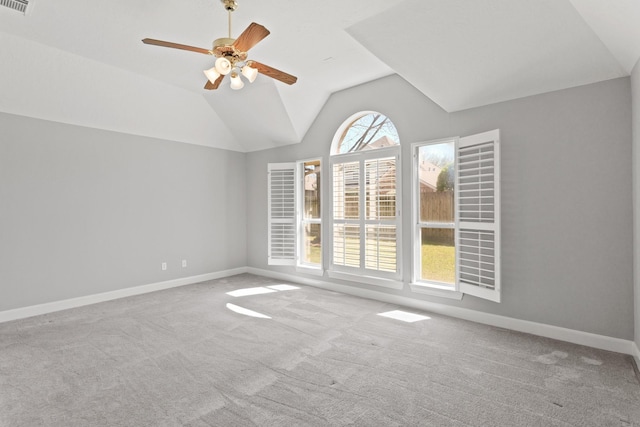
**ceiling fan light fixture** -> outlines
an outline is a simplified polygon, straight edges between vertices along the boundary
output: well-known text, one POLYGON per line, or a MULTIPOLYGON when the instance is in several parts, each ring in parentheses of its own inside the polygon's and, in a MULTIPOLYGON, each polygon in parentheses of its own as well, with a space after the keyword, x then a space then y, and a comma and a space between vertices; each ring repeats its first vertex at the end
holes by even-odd
POLYGON ((234 71, 231 75, 231 81, 230 85, 231 89, 236 90, 242 89, 244 86, 244 84, 241 79, 239 75, 234 71))
POLYGON ((212 84, 215 84, 215 81, 220 77, 220 73, 217 71, 215 66, 207 70, 204 70, 204 73, 208 79, 212 84))
POLYGON ((257 77, 258 71, 256 68, 254 68, 247 64, 247 65, 243 66, 241 71, 243 76, 244 74, 245 78, 247 78, 250 83, 253 83, 257 77))
POLYGON ((219 57, 215 62, 215 68, 218 73, 222 75, 226 75, 230 73, 232 68, 230 61, 224 57, 219 57))
MULTIPOLYGON (((295 84, 298 78, 269 66, 252 60, 247 60, 249 50, 270 34, 270 31, 260 24, 253 22, 236 38, 231 38, 231 20, 232 12, 236 10, 238 4, 237 0, 220 0, 228 12, 229 26, 228 37, 214 39, 211 50, 183 44, 148 38, 141 39, 144 44, 183 50, 212 56, 216 58, 213 67, 203 71, 208 80, 204 86, 205 90, 217 90, 227 74, 231 74, 231 88, 235 90, 241 89, 244 85, 241 73, 251 84, 255 81, 258 73, 290 85, 295 84)), ((0 5, 4 2, 25 2, 29 0, 0 0, 0 5)))

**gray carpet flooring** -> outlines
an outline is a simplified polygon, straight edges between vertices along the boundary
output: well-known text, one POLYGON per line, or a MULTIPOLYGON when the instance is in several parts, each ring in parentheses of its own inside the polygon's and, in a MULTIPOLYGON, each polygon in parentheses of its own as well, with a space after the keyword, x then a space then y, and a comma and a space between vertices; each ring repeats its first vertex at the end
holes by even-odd
POLYGON ((640 387, 634 375, 631 357, 428 313, 429 318, 411 323, 377 315, 402 307, 299 285, 293 289, 236 297, 226 293, 241 289, 279 285, 283 282, 247 274, 0 324, 0 426, 509 426, 640 426, 640 387), (269 317, 251 317, 231 310, 240 307, 269 317))

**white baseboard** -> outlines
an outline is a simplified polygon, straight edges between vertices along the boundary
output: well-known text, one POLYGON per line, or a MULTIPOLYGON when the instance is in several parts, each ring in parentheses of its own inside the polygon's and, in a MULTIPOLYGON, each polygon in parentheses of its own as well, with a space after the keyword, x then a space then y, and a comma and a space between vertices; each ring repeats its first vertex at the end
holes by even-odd
POLYGON ((233 269, 193 276, 128 288, 107 292, 58 301, 9 310, 4 311, 0 311, 0 323, 49 313, 93 304, 146 293, 217 279, 248 272, 247 267, 242 267, 233 269))
POLYGON ((452 306, 385 293, 374 290, 348 286, 316 279, 305 278, 294 275, 249 267, 247 272, 253 274, 322 288, 357 296, 400 305, 475 322, 559 340, 596 348, 635 356, 637 363, 640 355, 637 347, 633 341, 610 337, 544 324, 481 312, 469 309, 452 306))
POLYGON ((637 366, 639 370, 640 368, 640 348, 639 348, 637 343, 633 342, 632 343, 632 348, 633 346, 632 354, 635 360, 637 366))
POLYGON ((117 299, 231 276, 244 273, 248 273, 303 284, 408 307, 512 330, 560 340, 605 350, 631 355, 635 358, 637 364, 640 368, 640 350, 635 342, 544 324, 501 316, 437 303, 384 293, 379 291, 348 286, 317 279, 307 278, 289 274, 249 267, 241 267, 233 269, 161 282, 113 291, 4 311, 0 311, 0 323, 117 299))

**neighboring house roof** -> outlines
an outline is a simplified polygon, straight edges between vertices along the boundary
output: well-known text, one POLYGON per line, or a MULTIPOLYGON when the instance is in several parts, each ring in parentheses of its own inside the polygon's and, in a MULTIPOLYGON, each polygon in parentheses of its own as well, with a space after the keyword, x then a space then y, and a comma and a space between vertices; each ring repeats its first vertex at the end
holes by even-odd
POLYGON ((317 188, 317 174, 315 173, 310 173, 304 177, 304 187, 305 191, 315 191, 317 188))
POLYGON ((392 139, 385 135, 371 143, 362 148, 362 151, 380 148, 388 147, 398 145, 398 143, 392 139))
POLYGON ((434 164, 426 160, 422 160, 420 163, 419 175, 421 188, 424 186, 434 191, 437 189, 437 180, 440 173, 442 169, 434 164))

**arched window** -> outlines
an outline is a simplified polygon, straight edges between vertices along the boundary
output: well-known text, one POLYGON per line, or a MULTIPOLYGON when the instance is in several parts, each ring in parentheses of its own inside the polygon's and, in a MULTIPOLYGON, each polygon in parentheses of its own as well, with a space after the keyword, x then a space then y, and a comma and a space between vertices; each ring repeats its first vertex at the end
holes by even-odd
POLYGON ((355 152, 399 145, 399 136, 396 128, 389 118, 382 114, 377 112, 362 112, 354 115, 345 121, 336 134, 331 149, 331 155, 351 153, 355 152))
POLYGON ((357 275, 358 280, 390 287, 399 287, 399 283, 393 281, 400 278, 400 207, 400 185, 399 138, 396 128, 389 118, 379 112, 365 111, 356 114, 347 119, 336 132, 331 148, 332 182, 332 261, 329 273, 337 277, 350 274, 357 275))

